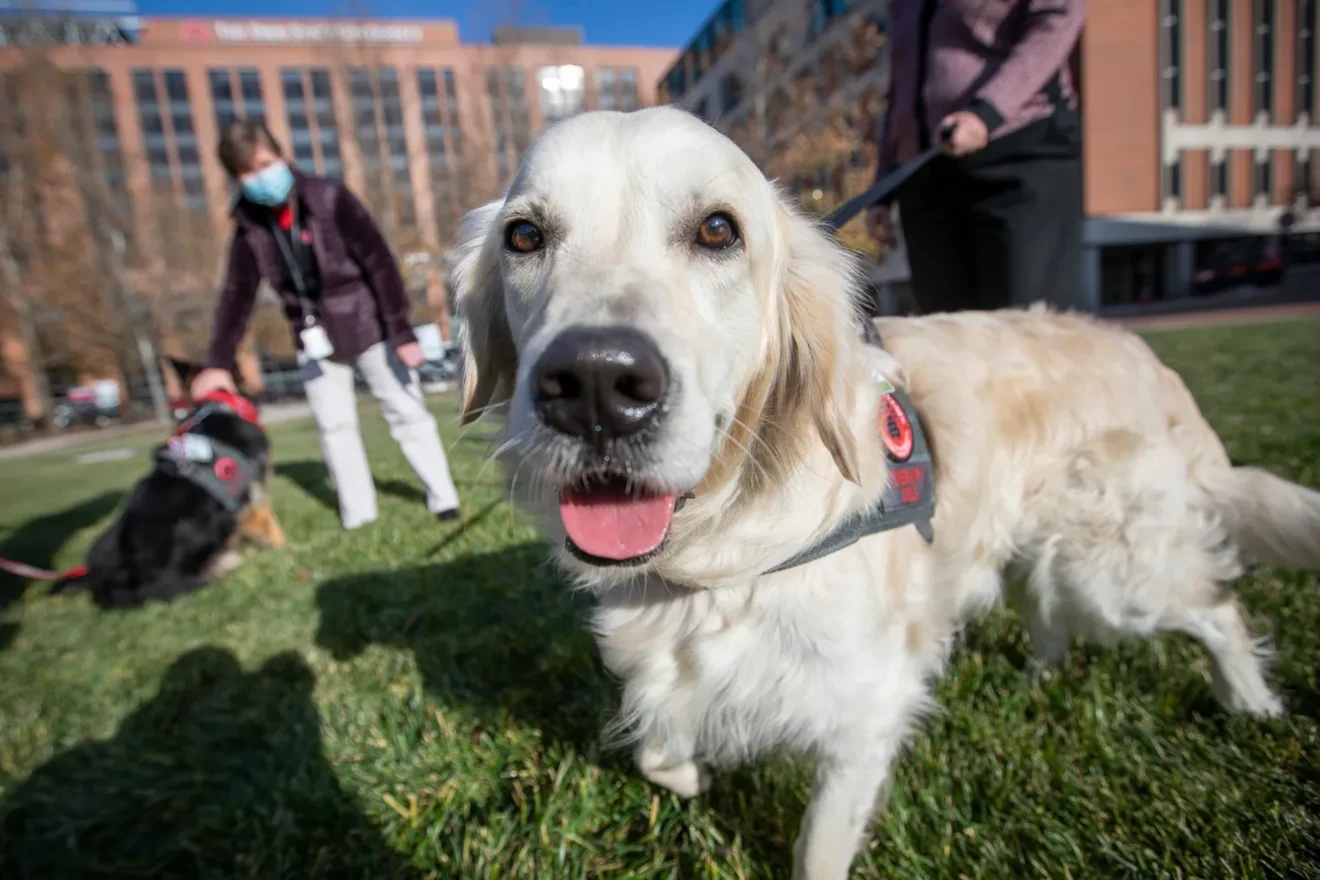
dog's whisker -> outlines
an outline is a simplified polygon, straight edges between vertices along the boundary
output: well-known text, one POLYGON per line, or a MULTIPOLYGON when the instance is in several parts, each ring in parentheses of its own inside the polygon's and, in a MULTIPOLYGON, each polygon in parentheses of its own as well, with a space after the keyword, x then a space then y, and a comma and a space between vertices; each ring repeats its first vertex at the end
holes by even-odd
POLYGON ((485 460, 481 466, 473 482, 479 482, 484 474, 487 467, 493 462, 510 449, 517 447, 520 442, 519 437, 512 437, 498 448, 489 456, 485 460))

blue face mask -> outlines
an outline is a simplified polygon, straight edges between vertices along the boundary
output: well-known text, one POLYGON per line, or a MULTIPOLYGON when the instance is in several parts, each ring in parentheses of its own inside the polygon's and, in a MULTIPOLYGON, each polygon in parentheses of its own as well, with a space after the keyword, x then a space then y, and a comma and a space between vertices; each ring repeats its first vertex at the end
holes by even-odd
POLYGON ((294 184, 292 173, 286 163, 279 162, 266 167, 262 170, 243 179, 239 185, 245 198, 256 204, 271 207, 280 206, 287 201, 294 184))

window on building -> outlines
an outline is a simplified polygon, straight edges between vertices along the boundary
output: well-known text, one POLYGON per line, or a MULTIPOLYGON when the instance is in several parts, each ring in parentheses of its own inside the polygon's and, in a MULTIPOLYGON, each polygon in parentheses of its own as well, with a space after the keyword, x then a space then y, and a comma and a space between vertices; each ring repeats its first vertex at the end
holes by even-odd
POLYGON ((453 70, 445 67, 442 78, 444 86, 445 102, 447 108, 450 128, 450 143, 454 156, 458 157, 462 155, 462 138, 460 122, 460 111, 459 100, 456 88, 456 79, 453 70))
POLYGON ((201 165, 198 140, 194 128, 187 82, 184 72, 180 70, 165 70, 164 75, 165 90, 169 101, 169 111, 185 205, 190 211, 204 211, 207 205, 203 170, 201 165))
POLYGON ((486 70, 486 79, 487 95, 492 118, 495 142, 494 147, 500 185, 505 185, 512 176, 508 154, 507 115, 508 109, 503 90, 500 69, 492 67, 486 70))
POLYGON ((1209 193, 1212 199, 1227 200, 1229 195, 1229 173, 1230 165, 1229 158, 1226 153, 1222 158, 1211 162, 1209 170, 1210 177, 1209 193))
POLYGON ((217 131, 222 133, 240 118, 233 94, 230 73, 227 69, 210 69, 208 73, 208 82, 216 121, 217 131))
POLYGON ((1163 202, 1165 206, 1180 207, 1182 198, 1183 157, 1180 151, 1174 161, 1163 166, 1161 178, 1163 202))
POLYGON ((576 65, 559 65, 540 68, 538 72, 543 123, 547 126, 586 110, 585 79, 583 68, 576 65))
POLYGON ((349 89, 353 116, 353 129, 358 144, 365 181, 366 196, 369 203, 378 211, 384 210, 388 204, 377 113, 377 103, 375 87, 370 69, 354 66, 348 70, 349 89))
POLYGON ((638 73, 636 68, 626 67, 620 69, 618 73, 619 109, 629 111, 638 109, 641 105, 641 101, 638 86, 638 73))
POLYGON ((291 147, 295 164, 304 169, 316 169, 314 142, 314 137, 305 95, 305 86, 303 72, 298 69, 285 68, 281 72, 281 80, 291 140, 291 147))
POLYGON ((329 70, 324 68, 313 68, 310 72, 310 81, 312 93, 312 117, 315 123, 315 144, 320 156, 317 172, 330 177, 339 178, 343 176, 343 164, 339 141, 338 122, 335 113, 331 78, 329 70))
POLYGON ((107 209, 111 216, 107 218, 112 228, 119 230, 125 235, 127 252, 131 255, 136 255, 136 247, 133 241, 133 221, 126 177, 124 157, 116 123, 115 106, 110 90, 109 77, 104 71, 94 70, 87 73, 88 100, 90 120, 95 137, 94 144, 104 185, 108 198, 107 209))
POLYGON ((665 77, 665 89, 666 93, 665 100, 669 102, 676 102, 682 99, 686 91, 686 66, 688 62, 688 56, 684 54, 665 77))
POLYGON ((699 82, 711 65, 713 45, 713 34, 711 29, 707 28, 700 33, 694 43, 692 53, 692 79, 693 85, 699 82))
POLYGON ((495 152, 501 186, 508 182, 530 143, 530 126, 525 87, 525 73, 522 67, 493 67, 486 70, 487 93, 495 129, 495 152))
POLYGON ((240 69, 238 73, 242 100, 243 114, 245 118, 255 120, 264 120, 264 104, 259 71, 252 69, 240 69))
POLYGON ((1256 198, 1268 204, 1273 203, 1273 156, 1272 151, 1266 151, 1262 156, 1258 156, 1255 160, 1253 178, 1253 191, 1256 198))
POLYGON ((741 103, 743 96, 743 85, 736 73, 728 73, 720 80, 720 112, 726 114, 730 112, 741 103))
POLYGON ((1275 0, 1253 0, 1253 116, 1269 119, 1273 109, 1274 32, 1275 0))
POLYGON ((64 125, 62 150, 78 172, 75 184, 82 197, 82 206, 89 232, 104 243, 117 232, 130 233, 132 220, 124 172, 124 167, 107 73, 98 69, 88 69, 76 74, 72 72, 64 80, 65 102, 58 110, 64 125))
POLYGON ((1296 114, 1300 118, 1304 113, 1308 119, 1315 118, 1315 89, 1316 61, 1315 48, 1316 4, 1315 0, 1297 0, 1296 96, 1295 100, 1296 114))
POLYGON ((1162 109, 1175 111, 1180 117, 1182 109, 1182 23, 1181 19, 1182 7, 1182 0, 1160 0, 1161 20, 1161 99, 1162 109))
MULTIPOLYGON (((0 199, 5 198, 8 194, 4 185, 8 182, 8 177, 11 173, 10 154, 11 147, 8 142, 8 138, 10 125, 0 126, 0 199)), ((14 102, 9 93, 10 83, 8 76, 0 70, 0 119, 4 119, 8 122, 14 118, 14 102)))
POLYGON ((416 215, 412 197, 397 71, 390 67, 371 68, 353 67, 348 72, 350 98, 353 108, 354 131, 358 142, 369 201, 378 212, 388 212, 403 226, 414 226, 416 215))
POLYGON ((1208 86, 1207 100, 1209 113, 1220 111, 1227 120, 1230 98, 1230 64, 1231 52, 1230 29, 1230 0, 1207 0, 1208 51, 1207 56, 1208 86))
POLYGON ((597 109, 608 110, 630 111, 637 109, 640 105, 637 83, 637 68, 602 67, 597 70, 597 109))
POLYGON ((743 31, 746 27, 746 23, 745 0, 729 0, 725 5, 726 15, 730 25, 735 33, 743 31))
POLYGON ((172 194, 172 174, 161 106, 158 96, 154 72, 146 69, 135 69, 132 73, 135 96, 145 152, 153 189, 158 194, 172 194))
POLYGON ((604 110, 617 110, 615 68, 603 67, 597 70, 597 109, 604 110))
POLYGON ((87 72, 90 111, 96 138, 96 147, 104 172, 106 188, 114 196, 123 200, 121 207, 126 210, 128 196, 123 155, 116 122, 115 107, 110 90, 108 75, 104 71, 96 70, 87 72))
POLYGON ((416 213, 412 191, 402 103, 397 72, 393 67, 383 67, 378 70, 381 99, 381 107, 389 167, 392 171, 395 208, 401 225, 407 227, 416 226, 416 213))
POLYGON ((221 132, 235 121, 241 119, 264 120, 264 106, 259 73, 256 69, 245 68, 237 72, 238 91, 234 92, 234 75, 229 69, 212 69, 208 71, 208 78, 217 127, 221 132))
POLYGON ((508 67, 506 71, 506 91, 510 118, 512 123, 513 141, 515 152, 515 166, 521 163, 523 156, 530 147, 531 139, 530 119, 526 93, 526 76, 522 67, 508 67))
POLYGON ((454 175, 463 173, 452 161, 459 136, 457 109, 454 105, 453 70, 445 67, 439 77, 435 69, 424 68, 417 71, 418 87, 425 135, 435 219, 443 239, 452 238, 456 219, 454 175))
POLYGON ((1294 172, 1293 176, 1295 197, 1303 198, 1309 204, 1313 189, 1311 151, 1302 149, 1294 152, 1294 172))

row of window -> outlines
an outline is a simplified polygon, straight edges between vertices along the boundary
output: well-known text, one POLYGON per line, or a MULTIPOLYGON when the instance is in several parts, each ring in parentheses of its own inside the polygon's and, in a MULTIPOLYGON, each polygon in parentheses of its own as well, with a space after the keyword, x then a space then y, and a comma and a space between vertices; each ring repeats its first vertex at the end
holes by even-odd
POLYGON ((726 0, 703 26, 698 35, 665 76, 661 84, 667 101, 677 101, 700 80, 704 73, 716 64, 732 44, 737 35, 747 28, 745 0, 726 0))
MULTIPOLYGON (((1252 36, 1250 66, 1252 73, 1251 116, 1271 121, 1274 117, 1277 67, 1276 37, 1277 3, 1293 2, 1297 25, 1294 69, 1285 75, 1293 77, 1296 114, 1314 117, 1316 100, 1315 86, 1316 64, 1315 36, 1317 7, 1316 0, 1244 0, 1251 3, 1252 36)), ((1232 0, 1161 0, 1161 99, 1163 108, 1181 113, 1183 108, 1185 39, 1183 20, 1185 3, 1202 2, 1206 4, 1207 38, 1207 112, 1228 115, 1231 103, 1232 27, 1232 0)))
MULTIPOLYGON (((703 27, 661 82, 662 102, 677 102, 700 82, 734 44, 736 37, 752 23, 748 20, 745 0, 725 0, 703 27)), ((800 0, 807 5, 806 40, 813 40, 827 29, 834 20, 848 12, 855 0, 800 0)))
MULTIPOLYGON (((128 228, 130 209, 124 157, 119 138, 108 75, 98 69, 76 73, 59 84, 69 112, 61 117, 65 125, 63 133, 71 163, 77 171, 76 185, 80 188, 89 228, 101 230, 128 228)), ((7 123, 0 127, 0 209, 6 200, 14 200, 23 207, 18 213, 0 213, 0 222, 16 221, 20 232, 39 235, 47 229, 34 175, 12 175, 14 167, 24 167, 35 157, 26 152, 38 148, 28 140, 27 110, 32 103, 21 99, 16 79, 0 72, 0 119, 7 123)), ((11 238, 11 254, 24 267, 28 262, 22 234, 11 238)))
MULTIPOLYGON (((1258 199, 1264 199, 1268 205, 1275 202, 1275 158, 1272 151, 1267 151, 1262 158, 1256 158, 1252 164, 1252 197, 1258 199)), ((1231 163, 1228 154, 1221 159, 1210 163, 1208 170, 1208 194, 1211 200, 1228 200, 1230 196, 1231 163)), ((1181 152, 1176 161, 1162 168, 1162 190, 1165 203, 1181 204, 1184 193, 1184 161, 1181 152)), ((1296 150, 1290 151, 1292 158, 1292 192, 1297 193, 1311 193, 1313 189, 1312 158, 1310 151, 1296 150)))
MULTIPOLYGON (((279 79, 290 133, 291 158, 301 167, 322 175, 343 176, 340 131, 350 132, 359 148, 366 186, 363 195, 391 229, 416 225, 399 74, 395 67, 349 68, 346 73, 348 119, 338 119, 329 68, 282 68, 279 79)), ((201 149, 195 129, 188 77, 180 69, 133 69, 131 80, 153 198, 166 199, 198 214, 207 208, 201 149)), ((421 68, 414 71, 436 217, 444 234, 455 219, 452 207, 461 194, 456 190, 469 176, 457 165, 463 154, 459 93, 453 68, 421 68)), ((90 70, 76 76, 79 103, 70 105, 89 127, 71 142, 70 149, 90 153, 76 157, 78 168, 99 168, 106 188, 127 217, 125 165, 108 78, 104 71, 90 70)), ((533 139, 527 96, 527 72, 521 67, 492 67, 485 72, 495 126, 500 183, 506 183, 533 139)), ((265 119, 266 105, 259 71, 252 68, 208 69, 206 79, 219 132, 240 119, 265 119)), ((557 65, 534 70, 546 125, 587 109, 587 72, 578 65, 557 65)), ((595 70, 597 107, 628 112, 641 106, 637 70, 631 67, 602 67, 595 70)), ((0 116, 6 119, 2 134, 22 137, 22 117, 4 91, 0 91, 0 116)), ((0 176, 7 176, 14 159, 0 136, 0 176)), ((7 79, 0 73, 0 88, 8 90, 7 79)))

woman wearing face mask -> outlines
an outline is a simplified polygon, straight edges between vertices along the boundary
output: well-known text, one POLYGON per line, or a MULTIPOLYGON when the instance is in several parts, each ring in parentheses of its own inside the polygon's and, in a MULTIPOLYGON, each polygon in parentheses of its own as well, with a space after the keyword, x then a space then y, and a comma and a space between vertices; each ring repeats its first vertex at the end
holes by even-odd
POLYGON ((216 388, 234 390, 233 371, 237 347, 244 337, 260 283, 264 278, 278 294, 294 330, 307 399, 316 420, 324 456, 338 493, 341 519, 345 529, 354 529, 377 519, 377 497, 359 431, 353 369, 359 367, 396 440, 426 489, 428 509, 442 521, 458 518, 458 499, 433 417, 425 407, 416 370, 426 359, 411 327, 409 299, 392 253, 365 207, 340 180, 305 175, 290 168, 269 131, 258 121, 240 121, 225 130, 218 149, 221 164, 239 185, 240 195, 233 209, 235 224, 223 289, 216 309, 206 365, 190 389, 195 399, 216 388))

